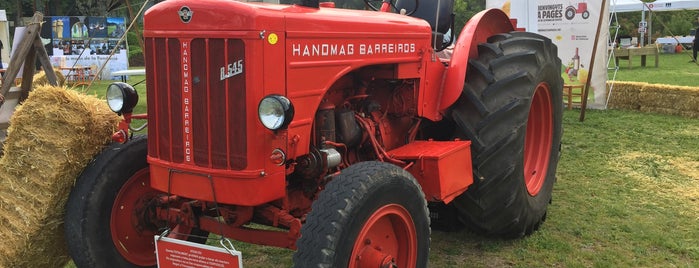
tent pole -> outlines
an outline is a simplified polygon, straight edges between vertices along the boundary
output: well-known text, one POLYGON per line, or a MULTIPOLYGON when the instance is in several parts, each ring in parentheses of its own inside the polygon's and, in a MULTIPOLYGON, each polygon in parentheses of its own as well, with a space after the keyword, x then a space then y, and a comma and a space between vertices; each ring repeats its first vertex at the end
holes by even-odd
POLYGON ((652 42, 652 25, 653 21, 652 17, 653 15, 653 11, 649 9, 648 17, 649 15, 648 24, 648 44, 651 44, 652 42))
MULTIPOLYGON (((646 9, 645 2, 642 6, 642 11, 641 24, 645 26, 646 25, 645 21, 645 11, 646 9)), ((644 42, 645 32, 643 32, 639 31, 640 34, 639 47, 643 47, 644 46, 644 42)))

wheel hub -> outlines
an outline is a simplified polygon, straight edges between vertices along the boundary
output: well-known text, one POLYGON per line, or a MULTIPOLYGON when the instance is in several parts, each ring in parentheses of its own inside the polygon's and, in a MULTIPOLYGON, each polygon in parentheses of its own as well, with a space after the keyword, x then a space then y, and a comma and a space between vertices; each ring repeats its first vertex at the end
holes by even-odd
POLYGON ((373 213, 366 222, 360 232, 355 243, 350 260, 349 267, 409 267, 415 264, 417 260, 417 241, 416 230, 409 212, 401 206, 396 204, 389 204, 380 208, 373 213))
POLYGON ((553 136, 553 110, 551 100, 551 92, 548 84, 543 82, 536 86, 529 114, 525 139, 524 154, 524 177, 528 192, 532 196, 536 196, 541 189, 546 179, 548 166, 550 158, 553 136))
POLYGON ((153 237, 157 231, 154 225, 146 223, 147 218, 144 214, 148 208, 144 207, 149 203, 146 199, 154 198, 158 193, 150 187, 149 180, 149 172, 147 168, 135 173, 123 186, 117 195, 112 208, 110 223, 110 227, 112 240, 117 250, 127 261, 140 266, 152 266, 156 264, 155 256, 153 253, 155 248, 153 237))

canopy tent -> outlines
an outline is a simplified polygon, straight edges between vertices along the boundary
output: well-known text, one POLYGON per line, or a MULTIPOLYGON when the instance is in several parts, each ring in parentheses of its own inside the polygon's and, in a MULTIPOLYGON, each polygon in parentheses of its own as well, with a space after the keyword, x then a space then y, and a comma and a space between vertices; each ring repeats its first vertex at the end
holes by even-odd
POLYGON ((647 3, 647 7, 645 10, 643 7, 643 2, 639 0, 612 0, 610 3, 610 12, 628 12, 648 10, 657 11, 667 11, 689 9, 699 9, 699 1, 695 0, 658 0, 651 3, 647 3))
MULTIPOLYGON (((695 0, 667 0, 645 1, 645 6, 642 0, 611 0, 610 5, 610 11, 612 14, 616 13, 627 12, 642 11, 641 23, 638 25, 647 23, 645 17, 646 11, 671 11, 693 9, 699 9, 699 1, 695 0)), ((652 32, 652 21, 648 21, 647 24, 650 30, 646 32, 652 32)), ((644 31, 640 39, 642 45, 644 42, 646 31, 644 31)))

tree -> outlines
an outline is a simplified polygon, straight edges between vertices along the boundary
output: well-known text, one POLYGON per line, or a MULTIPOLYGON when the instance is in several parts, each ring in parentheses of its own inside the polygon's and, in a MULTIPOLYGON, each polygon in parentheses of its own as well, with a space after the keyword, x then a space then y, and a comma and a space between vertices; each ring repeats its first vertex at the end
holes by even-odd
POLYGON ((455 0, 454 14, 455 14, 455 32, 458 36, 466 22, 477 13, 485 9, 485 0, 455 0))
POLYGON ((123 1, 119 0, 110 0, 106 1, 100 0, 76 0, 74 5, 76 10, 78 14, 85 16, 106 16, 108 10, 112 9, 115 5, 119 4, 123 1))
MULTIPOLYGON (((699 10, 679 10, 675 11, 653 12, 651 16, 647 14, 647 18, 652 25, 652 34, 651 39, 655 39, 659 37, 668 36, 678 36, 689 35, 691 29, 695 27, 696 18, 699 17, 699 10)), ((620 26, 619 35, 632 36, 639 36, 638 31, 638 24, 641 19, 641 11, 631 12, 617 13, 618 22, 620 26)))

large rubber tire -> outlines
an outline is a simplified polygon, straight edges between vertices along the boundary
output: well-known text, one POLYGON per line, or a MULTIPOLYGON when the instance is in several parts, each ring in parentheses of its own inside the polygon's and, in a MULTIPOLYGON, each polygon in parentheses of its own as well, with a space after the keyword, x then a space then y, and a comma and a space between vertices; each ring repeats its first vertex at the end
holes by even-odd
POLYGON ((430 225, 426 201, 422 190, 412 175, 397 166, 380 162, 362 162, 351 166, 343 171, 328 183, 315 202, 301 230, 301 235, 296 244, 298 249, 293 258, 295 267, 394 267, 386 266, 393 258, 398 267, 426 267, 428 259, 430 240, 430 225))
MULTIPOLYGON (((147 147, 145 136, 139 136, 125 144, 116 143, 107 148, 90 163, 77 180, 66 205, 65 226, 65 234, 69 252, 77 267, 154 267, 156 263, 154 249, 154 235, 158 233, 158 226, 152 223, 135 226, 134 221, 135 217, 132 211, 145 209, 148 199, 163 194, 149 187, 149 171, 146 159, 147 147), (113 236, 121 236, 116 241, 113 236)), ((207 233, 198 229, 177 225, 177 232, 191 234, 196 236, 179 235, 175 237, 200 243, 205 242, 207 233)))
POLYGON ((451 110, 451 115, 456 125, 456 136, 471 141, 474 184, 464 193, 453 201, 463 222, 480 234, 514 238, 530 234, 545 220, 548 205, 550 201, 559 157, 562 132, 562 93, 561 62, 557 55, 557 49, 550 39, 537 34, 522 32, 494 35, 485 43, 478 45, 478 58, 470 60, 465 86, 461 96, 451 110))

